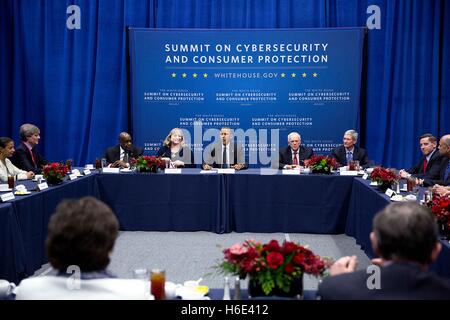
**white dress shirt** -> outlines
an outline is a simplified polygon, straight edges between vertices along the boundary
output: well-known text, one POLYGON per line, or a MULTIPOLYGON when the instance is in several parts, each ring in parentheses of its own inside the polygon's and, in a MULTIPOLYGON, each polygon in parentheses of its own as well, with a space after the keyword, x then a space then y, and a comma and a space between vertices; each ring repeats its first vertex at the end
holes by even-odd
POLYGON ((92 279, 77 279, 78 283, 70 277, 52 276, 39 276, 29 278, 22 280, 20 284, 15 290, 16 296, 16 300, 107 300, 148 300, 153 297, 149 294, 149 289, 144 281, 136 279, 120 279, 114 278, 92 279))
POLYGON ((7 179, 8 175, 17 176, 17 180, 24 180, 28 179, 26 171, 20 169, 13 165, 11 161, 7 158, 6 158, 4 163, 0 159, 0 181, 5 182, 7 182, 7 179), (5 165, 6 162, 6 167, 5 165))
MULTIPOLYGON (((229 142, 226 146, 226 162, 227 160, 226 164, 231 165, 230 158, 230 144, 229 142)), ((223 158, 223 153, 224 145, 222 143, 221 154, 220 152, 221 161, 223 158)))

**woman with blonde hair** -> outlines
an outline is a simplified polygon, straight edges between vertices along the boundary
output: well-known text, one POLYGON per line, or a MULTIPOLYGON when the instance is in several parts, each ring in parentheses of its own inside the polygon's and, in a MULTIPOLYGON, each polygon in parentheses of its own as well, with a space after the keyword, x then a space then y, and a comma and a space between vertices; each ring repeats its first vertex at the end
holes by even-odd
POLYGON ((173 128, 165 139, 162 146, 159 150, 156 155, 158 157, 163 157, 170 158, 172 165, 176 167, 195 168, 193 152, 185 143, 184 139, 184 135, 182 130, 178 128, 173 128))

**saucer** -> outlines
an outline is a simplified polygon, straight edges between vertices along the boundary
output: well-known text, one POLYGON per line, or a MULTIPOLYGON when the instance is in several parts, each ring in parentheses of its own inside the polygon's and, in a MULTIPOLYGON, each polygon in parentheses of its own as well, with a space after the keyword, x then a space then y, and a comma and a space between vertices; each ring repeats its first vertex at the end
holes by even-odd
POLYGON ((177 288, 176 292, 177 296, 181 297, 182 300, 209 300, 210 298, 205 296, 205 294, 201 292, 196 291, 191 288, 183 286, 177 288))
POLYGON ((392 197, 391 200, 391 201, 398 202, 405 201, 404 197, 400 195, 396 195, 392 197))
POLYGON ((32 193, 29 191, 17 191, 13 193, 16 195, 27 195, 32 193))

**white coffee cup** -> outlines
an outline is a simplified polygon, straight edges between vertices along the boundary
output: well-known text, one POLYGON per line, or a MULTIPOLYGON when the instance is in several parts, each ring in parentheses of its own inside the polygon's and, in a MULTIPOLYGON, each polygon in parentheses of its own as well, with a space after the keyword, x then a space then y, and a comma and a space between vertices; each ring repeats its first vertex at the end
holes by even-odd
POLYGON ((9 184, 0 184, 0 191, 8 191, 9 190, 8 185, 9 184))
POLYGON ((417 199, 418 198, 414 195, 410 194, 408 195, 406 195, 405 198, 406 200, 411 201, 416 201, 417 199))
POLYGON ((171 282, 166 282, 165 285, 165 291, 166 299, 171 300, 176 298, 177 294, 177 287, 178 287, 175 283, 171 282))
POLYGON ((15 187, 16 191, 22 191, 26 192, 27 190, 25 186, 21 184, 22 185, 18 185, 15 187))
POLYGON ((9 296, 13 291, 15 287, 15 284, 10 282, 6 280, 0 280, 0 299, 3 299, 9 296))
POLYGON ((205 298, 204 294, 201 293, 196 291, 193 288, 189 287, 181 286, 183 287, 179 288, 178 293, 184 301, 185 300, 204 300, 205 298))

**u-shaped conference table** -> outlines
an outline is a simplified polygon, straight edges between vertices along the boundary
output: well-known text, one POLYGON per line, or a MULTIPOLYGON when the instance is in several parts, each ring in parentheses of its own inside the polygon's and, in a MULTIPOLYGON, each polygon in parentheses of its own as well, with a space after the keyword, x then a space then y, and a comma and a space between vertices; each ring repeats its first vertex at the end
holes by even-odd
MULTIPOLYGON (((105 202, 112 208, 119 220, 121 231, 208 231, 217 233, 240 232, 268 233, 273 232, 335 234, 346 234, 353 237, 369 257, 373 256, 369 238, 374 215, 390 202, 389 198, 370 185, 369 181, 357 177, 333 175, 283 175, 281 171, 250 169, 232 174, 201 173, 199 169, 183 169, 182 174, 148 173, 93 173, 58 185, 0 204, 0 278, 18 283, 23 278, 31 275, 48 261, 45 252, 45 242, 48 221, 61 199, 94 196, 105 202)), ((450 244, 442 240, 443 250, 432 268, 440 275, 450 277, 450 244)), ((35 189, 36 182, 23 181, 28 190, 35 189)))

